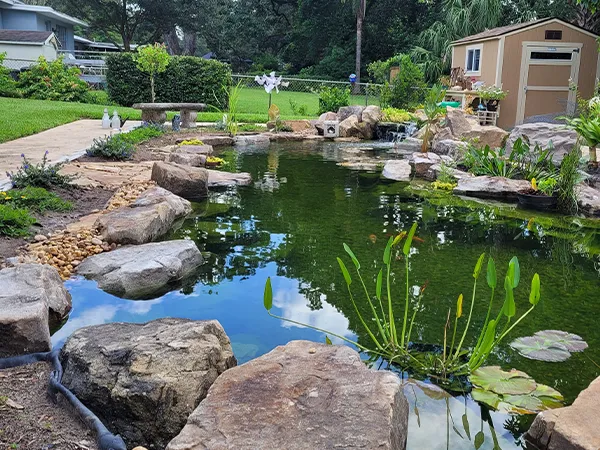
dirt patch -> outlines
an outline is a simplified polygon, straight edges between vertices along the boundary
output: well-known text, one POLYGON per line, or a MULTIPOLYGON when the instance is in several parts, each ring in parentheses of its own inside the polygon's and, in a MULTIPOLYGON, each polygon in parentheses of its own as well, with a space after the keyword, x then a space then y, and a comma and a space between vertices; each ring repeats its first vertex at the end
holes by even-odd
POLYGON ((7 258, 15 256, 19 248, 29 242, 33 242, 33 237, 37 234, 42 234, 47 235, 54 231, 64 229, 67 225, 88 214, 104 209, 115 191, 100 188, 88 189, 74 187, 67 189, 54 189, 53 191, 62 198, 73 203, 73 209, 66 212, 46 212, 42 214, 36 213, 31 214, 37 219, 38 223, 31 228, 31 237, 27 238, 18 238, 0 237, 0 264, 7 258))
POLYGON ((46 393, 51 366, 45 362, 32 365, 19 367, 0 371, 0 449, 12 449, 35 450, 42 449, 65 450, 97 450, 93 434, 86 428, 66 401, 61 400, 55 405, 46 393))

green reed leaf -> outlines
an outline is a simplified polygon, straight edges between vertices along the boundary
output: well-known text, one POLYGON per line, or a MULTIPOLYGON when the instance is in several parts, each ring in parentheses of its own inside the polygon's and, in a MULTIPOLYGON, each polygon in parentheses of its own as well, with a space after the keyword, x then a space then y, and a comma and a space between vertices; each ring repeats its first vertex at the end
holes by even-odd
POLYGON ((343 243, 343 247, 346 252, 350 257, 357 270, 361 269, 360 268, 360 263, 356 257, 353 252, 347 244, 343 243))
POLYGON ((264 306, 268 312, 272 309, 272 291, 271 280, 269 276, 265 284, 264 293, 264 306))
POLYGON ((412 244, 413 238, 417 228, 417 223, 415 222, 412 226, 409 232, 403 247, 403 252, 405 256, 409 256, 410 250, 412 244))
POLYGON ((349 286, 351 285, 352 281, 351 277, 343 261, 338 257, 337 256, 337 260, 345 280, 346 284, 349 286))

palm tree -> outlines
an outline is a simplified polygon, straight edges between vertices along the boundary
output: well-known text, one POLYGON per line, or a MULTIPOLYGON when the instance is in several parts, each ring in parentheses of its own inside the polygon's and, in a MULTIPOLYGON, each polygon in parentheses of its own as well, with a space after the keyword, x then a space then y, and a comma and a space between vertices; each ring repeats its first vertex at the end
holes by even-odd
MULTIPOLYGON (((359 89, 361 68, 362 44, 362 35, 363 25, 366 13, 366 0, 351 0, 353 7, 356 11, 357 24, 356 27, 356 60, 355 73, 357 77, 356 80, 356 88, 354 89, 359 89)), ((346 3, 347 0, 342 0, 342 3, 346 3)))

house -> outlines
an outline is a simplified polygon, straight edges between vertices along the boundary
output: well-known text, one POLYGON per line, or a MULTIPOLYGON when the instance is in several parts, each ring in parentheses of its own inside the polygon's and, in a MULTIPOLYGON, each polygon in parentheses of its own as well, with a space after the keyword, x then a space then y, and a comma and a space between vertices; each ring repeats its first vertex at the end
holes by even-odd
POLYGON ((0 52, 7 52, 7 60, 5 64, 13 61, 13 65, 26 65, 27 60, 33 62, 40 56, 45 56, 51 60, 56 59, 59 50, 75 50, 74 35, 74 25, 87 26, 85 22, 57 11, 50 7, 25 4, 18 0, 0 0, 0 30, 3 34, 0 40, 0 52))
MULTIPOLYGON (((94 52, 102 52, 100 53, 109 52, 118 52, 122 51, 118 46, 113 43, 105 42, 93 41, 80 36, 74 35, 75 47, 75 51, 94 52)), ((137 48, 137 44, 131 44, 131 49, 133 50, 137 48)))
POLYGON ((549 120, 575 110, 577 89, 584 98, 591 98, 600 75, 600 61, 595 34, 559 19, 547 18, 492 29, 452 42, 452 68, 463 68, 466 76, 476 81, 484 82, 486 86, 496 85, 509 93, 501 102, 497 124, 507 129, 524 122, 549 120))

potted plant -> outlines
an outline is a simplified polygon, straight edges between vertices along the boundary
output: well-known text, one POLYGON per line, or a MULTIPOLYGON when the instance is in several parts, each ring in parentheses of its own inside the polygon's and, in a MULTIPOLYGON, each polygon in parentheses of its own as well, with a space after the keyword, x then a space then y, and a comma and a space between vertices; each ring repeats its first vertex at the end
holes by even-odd
POLYGON ((576 131, 578 135, 589 147, 589 157, 591 165, 595 167, 598 167, 597 152, 597 147, 600 146, 600 97, 593 97, 589 103, 589 111, 582 113, 578 118, 566 118, 567 124, 570 128, 576 131))
POLYGON ((519 204, 527 208, 539 210, 551 210, 556 208, 558 197, 556 193, 558 180, 553 176, 549 176, 538 183, 535 178, 531 180, 531 187, 528 189, 517 193, 519 204))
POLYGON ((500 88, 495 86, 489 86, 487 87, 483 87, 477 90, 480 101, 484 103, 488 111, 497 111, 499 101, 505 99, 509 91, 504 91, 500 88))

